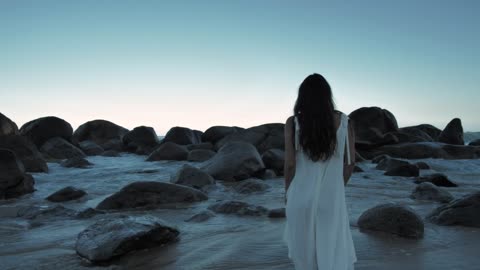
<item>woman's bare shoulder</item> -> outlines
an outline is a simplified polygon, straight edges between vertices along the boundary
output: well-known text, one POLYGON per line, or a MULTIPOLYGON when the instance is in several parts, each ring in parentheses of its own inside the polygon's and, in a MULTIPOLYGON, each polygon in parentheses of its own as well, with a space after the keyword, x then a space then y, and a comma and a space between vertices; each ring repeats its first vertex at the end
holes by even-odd
POLYGON ((291 115, 293 116, 288 117, 286 121, 286 125, 292 125, 293 124, 294 118, 296 116, 291 115))

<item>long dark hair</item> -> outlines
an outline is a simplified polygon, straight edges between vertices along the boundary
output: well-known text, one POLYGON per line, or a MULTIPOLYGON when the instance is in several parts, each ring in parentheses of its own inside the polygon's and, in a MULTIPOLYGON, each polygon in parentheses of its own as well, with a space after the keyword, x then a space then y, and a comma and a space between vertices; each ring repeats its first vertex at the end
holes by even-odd
POLYGON ((304 151, 312 161, 325 160, 329 159, 334 153, 337 144, 336 135, 336 130, 334 118, 335 106, 332 95, 331 87, 322 75, 314 73, 306 78, 299 87, 297 99, 294 108, 294 114, 297 118, 300 126, 299 135, 299 142, 304 151))

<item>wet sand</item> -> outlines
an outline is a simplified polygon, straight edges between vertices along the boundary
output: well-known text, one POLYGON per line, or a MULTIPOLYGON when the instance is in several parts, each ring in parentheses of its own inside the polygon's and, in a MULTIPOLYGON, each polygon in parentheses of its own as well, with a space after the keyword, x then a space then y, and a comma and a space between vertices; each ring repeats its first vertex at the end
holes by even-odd
MULTIPOLYGON (((209 194, 209 200, 184 208, 121 212, 130 215, 155 215, 178 227, 181 233, 178 242, 162 247, 135 252, 114 260, 110 266, 93 267, 75 254, 74 246, 77 234, 98 219, 121 214, 117 213, 96 216, 85 220, 76 220, 63 217, 34 221, 16 217, 17 211, 33 206, 45 207, 57 205, 43 200, 51 193, 70 184, 89 192, 87 197, 78 201, 61 203, 66 207, 78 210, 94 206, 105 197, 129 183, 142 180, 166 181, 184 162, 144 162, 142 156, 126 155, 118 158, 94 157, 88 159, 96 166, 86 170, 61 168, 58 164, 49 163, 51 172, 47 174, 35 174, 37 192, 19 199, 0 202, 0 259, 3 269, 161 269, 169 270, 178 269, 294 269, 287 256, 287 249, 281 238, 286 220, 261 217, 240 217, 220 214, 204 223, 186 223, 185 219, 203 210, 217 199, 237 199, 271 208, 283 207, 283 182, 282 178, 265 180, 271 187, 267 192, 245 195, 234 192, 228 184, 224 185, 220 182, 209 194), (153 173, 138 173, 146 170, 158 170, 153 173)), ((353 238, 358 259, 355 269, 426 269, 430 270, 479 269, 480 228, 472 228, 457 226, 450 227, 440 226, 426 222, 424 239, 417 240, 405 239, 383 233, 360 232, 356 225, 356 221, 363 211, 380 203, 395 202, 410 206, 423 217, 440 204, 432 202, 411 200, 409 196, 415 185, 409 178, 383 176, 381 171, 374 170, 373 165, 367 162, 359 165, 367 172, 354 174, 347 187, 347 201, 353 238)), ((460 187, 447 189, 457 198, 470 192, 480 190, 480 160, 459 160, 451 161, 426 159, 433 169, 422 173, 442 172, 458 183, 460 187)))

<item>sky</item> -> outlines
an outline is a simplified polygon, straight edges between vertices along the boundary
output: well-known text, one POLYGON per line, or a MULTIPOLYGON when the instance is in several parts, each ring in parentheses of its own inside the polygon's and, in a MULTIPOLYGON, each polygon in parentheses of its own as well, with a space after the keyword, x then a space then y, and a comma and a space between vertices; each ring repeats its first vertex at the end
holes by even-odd
POLYGON ((338 109, 347 113, 364 106, 378 106, 389 110, 395 115, 400 126, 429 123, 443 129, 452 118, 461 117, 465 131, 480 131, 480 31, 480 1, 411 0, 315 1, 254 0, 190 1, 60 0, 56 1, 0 0, 0 111, 19 125, 36 118, 52 115, 65 119, 75 128, 88 120, 105 119, 130 129, 142 125, 153 126, 160 136, 174 126, 185 126, 203 131, 213 125, 233 125, 246 127, 273 122, 284 122, 292 112, 300 83, 311 73, 323 74, 331 85, 338 109))

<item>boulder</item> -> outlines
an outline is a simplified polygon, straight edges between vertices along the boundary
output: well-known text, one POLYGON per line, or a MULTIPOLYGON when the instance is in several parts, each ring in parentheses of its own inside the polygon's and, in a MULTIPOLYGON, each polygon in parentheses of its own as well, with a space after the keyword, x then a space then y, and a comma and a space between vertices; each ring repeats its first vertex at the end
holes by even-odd
POLYGON ((411 164, 407 161, 396 159, 386 156, 377 163, 376 169, 381 170, 392 170, 398 167, 403 166, 405 166, 411 164))
POLYGON ((473 146, 447 145, 449 144, 426 142, 422 142, 418 143, 406 143, 394 145, 385 145, 375 150, 375 156, 385 154, 398 158, 411 159, 440 158, 445 159, 471 159, 480 157, 480 148, 473 146))
POLYGON ((112 151, 122 152, 126 149, 125 148, 121 139, 112 139, 100 145, 105 151, 114 150, 112 151))
POLYGON ((260 154, 270 149, 278 149, 283 150, 285 149, 284 124, 276 123, 270 123, 272 124, 267 124, 259 126, 254 128, 258 129, 265 128, 265 135, 263 140, 259 143, 256 146, 260 154))
POLYGON ((439 225, 447 225, 445 226, 457 225, 480 228, 480 192, 478 191, 473 193, 452 201, 448 204, 439 207, 430 213, 427 217, 430 221, 439 225))
POLYGON ((166 183, 149 181, 133 182, 124 187, 118 192, 104 199, 96 208, 102 210, 124 209, 128 209, 142 207, 157 207, 163 204, 174 203, 190 203, 209 199, 206 194, 196 189, 181 185, 166 183))
POLYGON ((102 145, 112 140, 116 140, 121 144, 122 137, 129 131, 125 128, 108 121, 104 120, 94 120, 85 123, 80 126, 73 134, 74 139, 79 142, 87 140, 90 140, 103 147, 106 151, 111 149, 106 149, 102 145))
POLYGON ((26 137, 17 135, 6 135, 4 136, 0 136, 0 148, 4 148, 13 151, 16 155, 18 159, 20 159, 24 167, 27 172, 48 172, 48 167, 46 162, 36 146, 28 139, 26 137))
POLYGON ((70 158, 63 161, 59 164, 63 167, 70 168, 87 168, 93 165, 92 163, 91 163, 87 160, 81 157, 73 157, 75 158, 70 158))
POLYGON ((286 216, 286 212, 284 207, 281 208, 273 209, 271 209, 268 213, 268 217, 271 218, 285 218, 286 216))
POLYGON ((26 123, 20 128, 20 134, 27 137, 38 147, 40 147, 46 142, 52 138, 59 137, 64 139, 67 141, 71 141, 73 132, 72 126, 64 120, 53 116, 49 116, 36 119, 26 123))
POLYGON ((82 158, 87 157, 81 150, 64 139, 59 137, 55 137, 50 139, 41 146, 40 150, 44 157, 48 159, 61 159, 78 158, 82 158))
POLYGON ((268 214, 268 209, 264 207, 260 206, 256 206, 245 202, 237 201, 219 201, 209 206, 208 209, 213 211, 217 213, 228 214, 233 214, 242 216, 246 215, 247 216, 262 216, 268 214))
POLYGON ((217 153, 211 150, 200 149, 196 149, 189 152, 187 158, 188 161, 201 162, 208 160, 214 156, 217 153))
POLYGON ((86 192, 80 189, 70 186, 69 186, 55 192, 47 197, 46 200, 53 202, 62 202, 79 199, 87 194, 86 192))
POLYGON ((448 144, 460 145, 464 145, 463 133, 464 135, 462 124, 460 118, 456 118, 450 121, 445 128, 441 133, 438 138, 438 141, 441 142, 448 144))
POLYGON ((202 134, 200 131, 194 130, 184 127, 173 127, 168 131, 163 140, 163 142, 171 142, 180 145, 198 144, 202 142, 201 139, 202 134))
POLYGON ((271 187, 263 181, 258 179, 249 179, 241 181, 233 187, 235 190, 240 193, 247 194, 255 192, 259 192, 267 190, 267 189, 271 187))
POLYGON ((270 169, 265 169, 267 170, 263 170, 265 171, 259 175, 260 179, 265 179, 263 180, 275 178, 277 177, 276 172, 270 169))
POLYGON ((5 114, 0 113, 0 136, 9 135, 19 135, 19 131, 17 126, 14 122, 4 115, 5 114))
POLYGON ((469 146, 480 146, 480 139, 477 139, 472 141, 469 143, 469 146))
POLYGON ((441 130, 431 125, 426 124, 422 124, 422 125, 413 126, 401 128, 398 131, 409 136, 410 138, 410 142, 421 142, 419 141, 427 142, 431 142, 436 141, 436 140, 441 132, 441 130))
POLYGON ((218 126, 214 126, 209 128, 202 134, 201 139, 204 142, 209 142, 213 144, 214 144, 226 136, 232 133, 234 133, 242 129, 237 127, 218 126))
POLYGON ((205 210, 199 213, 194 215, 186 220, 184 221, 187 222, 203 222, 213 217, 215 217, 215 215, 212 211, 208 210, 205 210))
POLYGON ((221 148, 225 145, 232 142, 242 142, 251 144, 256 147, 256 145, 260 144, 266 137, 266 133, 262 130, 251 128, 247 129, 239 130, 238 131, 230 134, 226 136, 220 140, 214 145, 214 149, 218 151, 221 148))
POLYGON ((415 183, 420 184, 420 183, 429 182, 437 186, 448 187, 457 187, 458 185, 450 180, 448 178, 446 175, 439 173, 433 173, 435 174, 425 175, 427 176, 418 177, 415 179, 415 183))
POLYGON ((285 158, 285 153, 283 150, 279 149, 272 149, 265 151, 261 156, 266 168, 274 170, 277 175, 283 175, 284 166, 285 158))
POLYGON ((454 198, 448 191, 444 190, 429 182, 423 182, 416 186, 416 187, 410 196, 410 198, 420 200, 428 200, 435 201, 443 203, 447 203, 453 200, 454 198))
POLYGON ((415 177, 419 176, 419 169, 416 165, 408 164, 407 165, 403 165, 392 168, 386 171, 384 175, 391 176, 413 177, 415 177))
POLYGON ((83 141, 79 143, 79 147, 86 155, 91 156, 99 155, 103 153, 104 151, 104 149, 100 146, 94 142, 92 141, 86 140, 88 141, 83 141))
POLYGON ((138 154, 142 154, 142 155, 151 153, 155 147, 157 147, 159 143, 158 141, 158 137, 156 133, 152 127, 140 126, 128 132, 124 135, 122 140, 125 147, 127 151, 138 154))
POLYGON ((421 137, 424 136, 422 133, 418 133, 418 131, 422 131, 423 133, 428 135, 429 136, 424 138, 429 139, 436 141, 442 132, 443 131, 432 125, 428 124, 420 124, 420 125, 405 127, 400 129, 400 131, 408 133, 412 135, 421 137))
POLYGON ((417 215, 411 208, 391 203, 381 204, 369 209, 362 213, 358 220, 358 226, 363 231, 378 231, 385 232, 408 238, 422 238, 424 234, 424 224, 420 216, 417 215))
POLYGON ((418 162, 414 164, 421 170, 429 170, 430 168, 430 166, 425 162, 418 162))
POLYGON ((191 144, 186 146, 188 151, 197 150, 213 150, 214 147, 212 143, 208 142, 204 142, 204 143, 195 144, 191 144))
POLYGON ((183 160, 187 160, 188 154, 188 152, 185 147, 172 142, 166 142, 164 143, 163 143, 148 156, 146 160, 149 161, 172 160, 182 161, 183 160))
POLYGON ((20 210, 17 216, 20 217, 31 220, 34 220, 38 222, 42 222, 45 221, 50 222, 56 220, 63 220, 66 218, 74 218, 77 216, 77 212, 75 210, 67 208, 61 205, 56 205, 56 206, 44 208, 45 207, 32 207, 20 210))
POLYGON ((193 188, 200 189, 208 185, 215 185, 215 179, 206 173, 199 169, 190 165, 186 164, 171 178, 171 182, 175 184, 188 186, 193 188))
POLYGON ((377 164, 384 160, 385 159, 390 159, 392 158, 388 155, 384 154, 376 156, 373 158, 372 158, 371 162, 375 164, 377 164))
POLYGON ((219 179, 227 181, 233 181, 244 180, 262 172, 266 168, 256 148, 251 144, 243 142, 229 142, 220 149, 215 156, 204 163, 202 169, 216 179, 219 179))
POLYGON ((374 143, 379 141, 383 139, 383 135, 389 132, 394 132, 398 130, 398 125, 396 120, 393 114, 386 109, 382 109, 378 107, 363 107, 352 112, 348 117, 353 121, 356 138, 356 141, 365 141, 374 143))
POLYGON ((128 253, 132 251, 160 246, 176 241, 179 234, 178 230, 168 225, 162 220, 152 216, 134 217, 129 217, 125 216, 106 219, 102 219, 91 225, 81 232, 78 235, 75 247, 77 254, 87 259, 92 262, 103 262, 128 253))
POLYGON ((34 181, 32 176, 25 173, 24 167, 21 161, 16 157, 15 153, 7 149, 2 148, 0 151, 0 199, 8 199, 18 197, 25 194, 34 192, 34 181))

